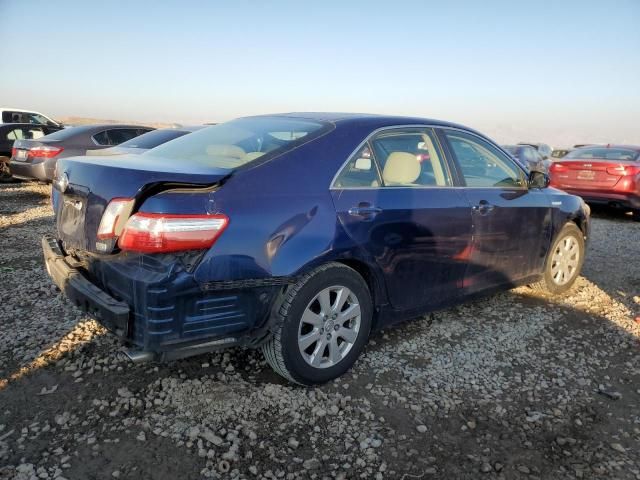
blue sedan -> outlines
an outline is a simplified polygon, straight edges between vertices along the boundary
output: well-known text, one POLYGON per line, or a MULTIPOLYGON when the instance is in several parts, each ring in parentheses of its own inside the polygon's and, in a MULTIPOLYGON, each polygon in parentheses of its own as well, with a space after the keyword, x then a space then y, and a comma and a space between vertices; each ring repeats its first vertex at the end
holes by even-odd
POLYGON ((52 192, 57 231, 42 240, 49 275, 70 300, 84 309, 126 342, 131 360, 169 360, 237 345, 262 349, 269 364, 289 381, 309 385, 330 381, 347 371, 361 354, 371 331, 473 298, 524 284, 559 295, 571 289, 583 264, 589 229, 589 209, 580 198, 549 187, 544 172, 528 172, 490 139, 464 126, 427 119, 369 115, 313 113, 246 117, 203 129, 138 155, 114 159, 70 158, 59 160, 52 192))

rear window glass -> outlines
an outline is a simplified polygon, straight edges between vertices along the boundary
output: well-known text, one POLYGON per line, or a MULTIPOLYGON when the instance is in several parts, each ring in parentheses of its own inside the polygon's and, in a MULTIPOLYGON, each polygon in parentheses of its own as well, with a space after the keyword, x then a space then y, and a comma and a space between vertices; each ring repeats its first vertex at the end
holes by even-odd
POLYGON ((567 159, 601 159, 621 161, 633 161, 637 159, 639 155, 639 152, 629 149, 615 148, 583 148, 569 152, 564 158, 567 159))
POLYGON ((120 145, 122 147, 148 149, 153 148, 174 139, 189 133, 190 132, 179 130, 155 130, 139 136, 125 142, 120 145))
POLYGON ((205 128, 157 147, 143 155, 179 159, 182 163, 226 169, 233 169, 268 154, 275 155, 288 151, 303 143, 316 137, 328 129, 328 124, 305 120, 282 117, 255 117, 251 118, 243 118, 205 128))
POLYGON ((66 140, 76 135, 86 131, 86 127, 68 127, 70 128, 65 128, 52 133, 46 136, 47 139, 56 140, 66 140))

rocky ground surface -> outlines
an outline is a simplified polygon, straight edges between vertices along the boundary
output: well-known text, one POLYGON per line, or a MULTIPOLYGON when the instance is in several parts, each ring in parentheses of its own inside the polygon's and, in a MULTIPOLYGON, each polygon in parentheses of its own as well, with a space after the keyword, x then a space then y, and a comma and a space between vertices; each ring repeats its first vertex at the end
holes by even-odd
POLYGON ((53 228, 47 186, 35 184, 0 185, 0 268, 2 287, 0 302, 0 479, 137 479, 214 478, 340 479, 517 478, 640 478, 640 313, 640 224, 617 212, 596 211, 587 262, 574 292, 561 299, 549 298, 522 288, 434 314, 374 335, 362 358, 350 373, 330 384, 310 389, 290 385, 270 370, 258 352, 237 349, 167 364, 132 365, 118 355, 118 343, 102 328, 66 302, 48 280, 41 257, 40 236, 53 228))

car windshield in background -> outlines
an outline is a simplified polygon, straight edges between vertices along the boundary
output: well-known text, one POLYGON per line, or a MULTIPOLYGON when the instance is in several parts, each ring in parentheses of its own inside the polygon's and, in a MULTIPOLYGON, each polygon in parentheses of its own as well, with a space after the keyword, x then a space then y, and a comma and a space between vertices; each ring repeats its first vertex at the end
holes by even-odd
POLYGON ((127 141, 120 144, 119 147, 150 149, 158 146, 176 138, 178 138, 190 132, 182 130, 173 130, 167 129, 165 130, 155 130, 144 134, 127 141))
POLYGON ((158 157, 179 159, 182 163, 226 169, 233 169, 266 155, 274 156, 290 150, 318 136, 329 129, 329 124, 284 117, 255 117, 235 120, 206 128, 159 146, 143 154, 158 157))
POLYGON ((584 148, 572 151, 567 154, 563 159, 601 159, 623 161, 634 161, 639 157, 639 152, 630 149, 614 148, 604 148, 584 148))

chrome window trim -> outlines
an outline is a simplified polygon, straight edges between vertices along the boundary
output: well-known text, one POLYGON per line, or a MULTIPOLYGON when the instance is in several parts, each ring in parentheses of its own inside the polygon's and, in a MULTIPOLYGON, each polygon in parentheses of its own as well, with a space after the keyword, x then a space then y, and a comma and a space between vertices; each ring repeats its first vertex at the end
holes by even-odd
MULTIPOLYGON (((429 128, 433 129, 441 127, 431 124, 399 124, 397 125, 381 127, 373 131, 348 155, 346 159, 337 170, 330 183, 329 190, 344 190, 377 189, 390 188, 395 189, 399 188, 422 189, 445 188, 456 188, 456 185, 443 186, 417 186, 413 187, 393 186, 388 187, 383 185, 366 187, 336 187, 335 182, 342 171, 355 154, 362 148, 375 136, 381 132, 389 130, 395 130, 405 128, 421 128, 425 129, 429 128)), ((445 167, 450 179, 453 180, 448 163, 448 159, 445 152, 436 135, 436 140, 443 156, 445 159, 445 167)))
MULTIPOLYGON (((509 157, 509 156, 501 147, 491 140, 477 133, 460 127, 429 124, 400 124, 397 125, 381 127, 373 131, 348 155, 346 159, 337 170, 330 183, 329 190, 365 190, 395 189, 404 188, 414 190, 431 189, 490 189, 513 190, 519 191, 524 190, 529 190, 528 184, 522 187, 475 187, 466 185, 434 186, 415 186, 411 187, 397 186, 386 186, 382 185, 378 186, 350 187, 336 187, 335 183, 339 175, 354 155, 371 140, 372 137, 383 131, 404 128, 426 128, 458 131, 475 137, 490 144, 504 154, 523 174, 525 179, 527 178, 527 173, 523 166, 509 157)), ((454 161, 445 151, 437 138, 442 153, 446 160, 446 166, 450 176, 452 177, 449 166, 449 162, 454 161)))

